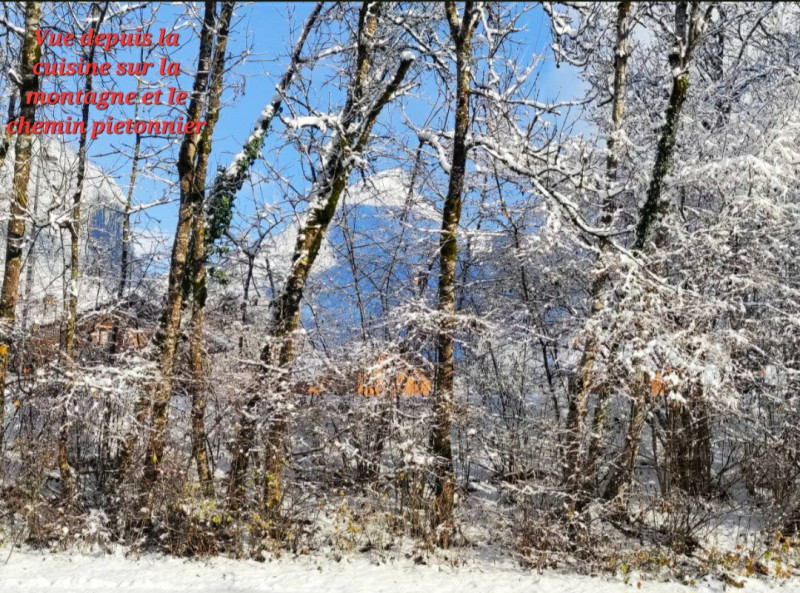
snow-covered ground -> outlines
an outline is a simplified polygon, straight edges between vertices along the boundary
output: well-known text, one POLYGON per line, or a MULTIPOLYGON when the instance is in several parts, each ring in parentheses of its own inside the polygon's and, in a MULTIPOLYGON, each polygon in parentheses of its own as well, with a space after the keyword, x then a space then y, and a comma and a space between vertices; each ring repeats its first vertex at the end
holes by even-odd
MULTIPOLYGON (((419 592, 454 593, 524 592, 529 593, 609 593, 629 590, 658 593, 730 591, 735 589, 718 581, 706 580, 691 586, 631 579, 626 583, 619 579, 573 575, 554 572, 539 573, 504 564, 475 563, 455 569, 441 565, 415 565, 410 561, 376 564, 362 558, 339 561, 311 557, 289 558, 262 562, 218 559, 208 562, 189 561, 161 556, 125 557, 122 553, 112 554, 43 553, 34 551, 0 548, 0 593, 49 591, 69 593, 122 591, 147 593, 189 591, 193 593, 211 592, 372 593, 415 593, 419 592)), ((800 580, 767 583, 751 579, 742 590, 750 592, 774 591, 787 592, 800 591, 800 580)))

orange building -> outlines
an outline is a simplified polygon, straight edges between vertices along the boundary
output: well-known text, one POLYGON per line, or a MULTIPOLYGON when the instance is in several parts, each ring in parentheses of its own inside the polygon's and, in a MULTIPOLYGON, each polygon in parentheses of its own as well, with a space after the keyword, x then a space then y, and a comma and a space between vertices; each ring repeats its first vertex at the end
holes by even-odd
POLYGON ((315 396, 337 392, 352 392, 353 386, 357 395, 368 397, 429 397, 433 391, 433 382, 422 369, 404 360, 392 359, 388 356, 378 357, 377 363, 368 369, 357 372, 355 376, 350 378, 338 376, 334 377, 329 381, 323 380, 310 384, 299 390, 315 396), (389 364, 390 359, 393 364, 389 364))

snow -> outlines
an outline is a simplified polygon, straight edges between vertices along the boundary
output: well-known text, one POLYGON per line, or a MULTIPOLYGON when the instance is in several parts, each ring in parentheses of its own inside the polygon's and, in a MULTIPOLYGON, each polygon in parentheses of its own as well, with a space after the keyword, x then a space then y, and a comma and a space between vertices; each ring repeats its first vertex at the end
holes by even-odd
POLYGON ((450 170, 450 162, 447 153, 437 137, 434 134, 427 130, 418 131, 418 136, 421 141, 433 147, 436 152, 437 159, 441 168, 445 174, 449 174, 450 170))
MULTIPOLYGON (((56 138, 44 136, 35 136, 33 142, 34 158, 32 162, 31 179, 30 183, 35 185, 37 176, 41 176, 43 181, 38 190, 38 207, 43 212, 51 212, 52 217, 71 207, 71 198, 77 186, 77 174, 78 154, 72 147, 56 138)), ((120 209, 125 205, 125 196, 111 175, 89 160, 86 167, 82 198, 83 207, 97 208, 102 207, 120 209)), ((10 193, 12 184, 15 144, 11 143, 8 154, 0 169, 0 185, 2 198, 10 193)), ((40 226, 46 226, 45 221, 38 221, 40 226)), ((51 218, 52 222, 57 225, 57 221, 51 218)))
MULTIPOLYGON (((29 320, 39 323, 52 323, 52 312, 42 303, 50 297, 62 298, 65 290, 52 280, 63 277, 68 267, 64 256, 63 229, 72 219, 72 201, 77 185, 78 154, 70 145, 54 137, 34 136, 29 189, 28 215, 26 219, 29 239, 35 222, 35 241, 34 256, 26 259, 26 268, 29 262, 35 272, 31 278, 21 282, 28 294, 29 320)), ((125 203, 125 196, 113 177, 90 160, 86 165, 81 201, 80 267, 89 269, 107 266, 108 262, 105 254, 121 246, 122 218, 120 213, 125 203)), ((79 310, 96 307, 98 301, 105 301, 109 295, 107 291, 109 284, 95 274, 82 272, 79 291, 87 297, 79 300, 79 310)), ((7 156, 0 169, 0 220, 7 221, 11 202, 15 144, 11 142, 7 156)), ((4 260, 5 250, 0 253, 0 264, 4 260)))
POLYGON ((306 127, 313 127, 317 128, 324 133, 328 128, 328 123, 331 118, 316 116, 304 116, 291 119, 282 120, 288 127, 295 130, 306 127))
POLYGON ((352 205, 367 206, 397 210, 399 209, 408 208, 421 218, 431 220, 438 220, 441 215, 431 204, 427 203, 424 197, 416 192, 409 196, 409 188, 411 181, 410 175, 398 167, 379 172, 359 180, 348 187, 348 203, 352 205))
POLYGON ((260 142, 262 137, 266 134, 266 129, 271 121, 275 111, 275 105, 280 103, 281 99, 279 95, 275 95, 270 103, 261 112, 254 125, 254 129, 248 137, 244 144, 244 148, 234 156, 229 166, 225 171, 225 176, 229 178, 234 177, 242 163, 247 159, 247 149, 256 141, 260 142))
MULTIPOLYGON (((271 237, 265 244, 267 255, 270 259, 272 270, 277 278, 285 278, 292 266, 292 257, 296 245, 300 224, 299 219, 294 219, 271 237)), ((323 240, 311 273, 312 277, 318 277, 331 268, 336 264, 335 252, 327 235, 323 240)))
MULTIPOLYGON (((294 558, 268 559, 264 562, 222 559, 207 562, 152 555, 133 558, 119 552, 107 554, 50 553, 0 548, 0 589, 3 593, 30 592, 94 592, 123 591, 148 593, 190 591, 200 593, 207 591, 222 592, 319 593, 399 592, 412 593, 434 591, 438 593, 460 592, 613 593, 627 590, 657 593, 687 592, 708 593, 731 589, 719 581, 705 580, 691 586, 673 583, 656 582, 629 576, 627 584, 617 577, 595 577, 549 571, 541 573, 520 568, 510 563, 493 563, 483 560, 455 568, 441 560, 425 565, 415 565, 411 559, 378 564, 363 557, 340 559, 306 556, 294 558)), ((798 591, 800 586, 797 582, 778 583, 750 579, 745 585, 744 591, 756 593, 767 591, 798 591)))
POLYGON ((0 23, 4 25, 8 29, 12 31, 18 35, 24 35, 25 31, 23 27, 18 26, 9 21, 5 17, 0 17, 0 23))

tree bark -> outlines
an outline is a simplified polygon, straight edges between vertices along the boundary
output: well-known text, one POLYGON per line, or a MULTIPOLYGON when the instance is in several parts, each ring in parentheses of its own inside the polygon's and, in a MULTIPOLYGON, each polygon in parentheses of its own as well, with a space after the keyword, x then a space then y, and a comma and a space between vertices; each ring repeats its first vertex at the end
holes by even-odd
MULTIPOLYGON (((311 205, 299 230, 292 258, 292 265, 283 288, 275 300, 269 341, 262 350, 262 360, 266 366, 265 381, 273 386, 271 406, 272 418, 267 437, 266 484, 265 502, 267 512, 278 513, 283 499, 282 473, 285 462, 284 447, 288 426, 286 410, 286 368, 294 357, 294 333, 298 326, 302 299, 306 283, 342 194, 346 187, 353 164, 352 156, 359 154, 366 148, 373 127, 381 111, 398 90, 412 63, 412 58, 402 58, 395 75, 372 105, 367 108, 363 105, 379 18, 380 2, 364 2, 360 11, 356 65, 342 114, 341 131, 334 136, 320 176, 311 191, 311 205)), ((247 402, 241 416, 228 487, 229 505, 236 512, 243 505, 246 473, 255 436, 255 408, 264 396, 257 391, 247 402)))
POLYGON ((451 435, 454 400, 455 352, 454 326, 455 304, 455 279, 458 254, 457 235, 460 220, 468 149, 466 143, 470 122, 470 100, 471 42, 477 23, 477 8, 474 2, 466 2, 461 20, 454 2, 447 2, 445 8, 456 55, 456 97, 455 126, 448 186, 443 208, 442 226, 439 245, 440 253, 440 269, 437 302, 437 312, 442 316, 436 342, 436 371, 434 381, 434 416, 431 440, 431 447, 435 460, 435 503, 431 520, 434 527, 445 524, 451 527, 454 505, 455 477, 453 473, 451 435))
MULTIPOLYGON (((3 450, 4 434, 4 404, 7 374, 16 318, 16 308, 18 297, 28 202, 28 184, 31 170, 32 138, 31 134, 21 134, 16 137, 13 183, 13 200, 11 206, 11 215, 7 228, 6 254, 2 290, 0 294, 0 454, 3 450)), ((25 32, 21 50, 19 96, 26 97, 29 92, 37 92, 39 88, 39 79, 32 71, 33 65, 39 60, 41 53, 36 34, 42 15, 41 2, 27 1, 25 5, 25 32)), ((35 105, 21 99, 20 104, 20 115, 32 123, 35 119, 35 105)))
POLYGON ((703 496, 709 493, 711 485, 711 444, 708 412, 701 385, 694 385, 689 388, 689 393, 684 402, 675 402, 668 405, 666 417, 666 431, 667 441, 666 445, 667 465, 669 473, 668 482, 670 491, 674 486, 691 496, 703 496))
MULTIPOLYGON (((183 285, 193 218, 202 189, 198 192, 197 184, 204 184, 204 180, 195 178, 195 164, 200 133, 185 134, 180 148, 177 165, 180 190, 180 201, 177 226, 173 245, 166 302, 158 338, 159 348, 159 367, 160 379, 154 389, 151 433, 147 442, 142 485, 144 492, 149 492, 160 476, 167 434, 169 407, 171 398, 175 356, 181 320, 181 311, 183 300, 183 285)), ((187 114, 187 121, 198 120, 202 110, 210 73, 210 63, 214 38, 216 1, 206 0, 203 27, 201 32, 197 68, 191 99, 187 114)))
MULTIPOLYGON (((193 456, 196 462, 198 477, 203 494, 210 497, 214 495, 213 477, 211 473, 206 442, 205 413, 206 408, 205 361, 203 346, 203 327, 207 294, 207 284, 205 242, 205 187, 197 189, 203 193, 194 201, 196 205, 192 227, 191 252, 192 287, 193 291, 190 344, 192 410, 191 415, 193 456)), ((194 176, 197 184, 203 182, 206 177, 213 133, 219 114, 225 64, 228 33, 235 2, 223 2, 220 14, 216 44, 214 52, 206 113, 206 127, 200 139, 194 176)))
MULTIPOLYGON (((599 452, 605 420, 605 412, 607 389, 601 389, 596 406, 588 453, 584 460, 583 447, 589 394, 595 384, 594 368, 599 346, 597 339, 593 335, 587 339, 577 373, 570 383, 570 396, 566 426, 567 434, 565 477, 568 493, 581 499, 583 492, 594 478, 595 460, 599 452)), ((630 2, 621 2, 617 4, 616 40, 614 51, 614 80, 612 100, 611 129, 607 138, 607 177, 611 185, 616 181, 620 158, 620 136, 623 124, 629 50, 628 38, 630 29, 630 2)), ((592 301, 590 319, 600 314, 604 308, 604 295, 609 276, 604 269, 604 256, 608 250, 608 242, 604 241, 601 246, 601 252, 598 263, 599 272, 591 287, 590 296, 592 301)), ((606 228, 612 224, 615 205, 609 191, 609 195, 604 202, 601 223, 606 228)), ((581 506, 581 500, 576 500, 577 506, 581 506)))

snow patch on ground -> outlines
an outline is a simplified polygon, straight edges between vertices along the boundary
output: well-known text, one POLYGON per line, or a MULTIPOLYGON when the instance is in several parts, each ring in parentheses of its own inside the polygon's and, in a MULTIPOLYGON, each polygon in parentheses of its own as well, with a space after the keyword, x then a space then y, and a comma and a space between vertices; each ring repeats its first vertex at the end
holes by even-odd
MULTIPOLYGON (((640 588, 636 578, 631 578, 627 584, 618 579, 549 572, 539 573, 518 568, 511 563, 493 564, 482 562, 456 568, 443 565, 415 565, 410 561, 376 564, 365 558, 345 559, 338 562, 329 558, 311 557, 288 558, 258 562, 220 558, 205 562, 153 555, 127 557, 121 552, 110 554, 53 553, 3 548, 0 552, 0 591, 7 593, 40 591, 65 592, 124 591, 145 593, 190 591, 194 593, 213 592, 369 593, 421 593, 431 591, 439 593, 493 592, 514 593, 615 593, 628 590, 656 593, 691 592, 704 593, 731 590, 719 581, 704 581, 692 586, 642 581, 640 588)), ((800 591, 800 581, 774 583, 750 580, 742 590, 755 593, 766 591, 800 591)))

